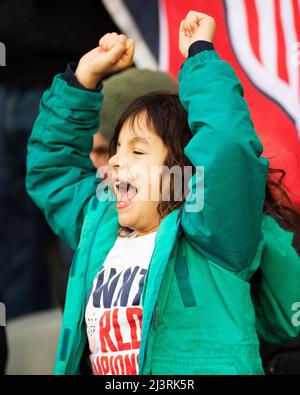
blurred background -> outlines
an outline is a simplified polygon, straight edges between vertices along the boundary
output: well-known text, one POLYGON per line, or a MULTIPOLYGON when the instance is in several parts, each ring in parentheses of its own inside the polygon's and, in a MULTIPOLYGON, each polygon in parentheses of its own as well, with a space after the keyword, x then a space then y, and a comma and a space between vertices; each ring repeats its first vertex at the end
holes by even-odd
MULTIPOLYGON (((6 307, 6 326, 0 326, 0 372, 8 374, 52 374, 63 308, 66 283, 73 252, 51 232, 41 213, 26 194, 24 182, 27 141, 37 114, 42 93, 50 85, 54 75, 65 70, 68 63, 77 62, 84 53, 95 47, 103 34, 114 31, 124 33, 136 41, 135 68, 164 71, 175 87, 178 72, 183 61, 178 49, 178 30, 180 22, 191 8, 212 15, 217 21, 215 47, 221 57, 232 65, 242 83, 255 127, 264 145, 264 155, 270 159, 272 168, 283 169, 286 173, 284 185, 289 192, 293 207, 300 211, 300 0, 140 0, 86 0, 82 3, 63 0, 0 0, 0 76, 0 300, 6 307)), ((300 338, 286 344, 274 346, 262 342, 261 351, 266 374, 300 374, 300 338)), ((107 160, 109 140, 114 126, 109 117, 110 110, 104 106, 103 114, 108 120, 94 138, 94 147, 91 157, 97 168, 107 160)), ((122 105, 116 101, 110 101, 111 109, 122 105)), ((137 85, 143 84, 143 77, 136 75, 137 85)), ((114 90, 107 81, 107 96, 114 90)), ((145 85, 150 89, 149 77, 145 85)))

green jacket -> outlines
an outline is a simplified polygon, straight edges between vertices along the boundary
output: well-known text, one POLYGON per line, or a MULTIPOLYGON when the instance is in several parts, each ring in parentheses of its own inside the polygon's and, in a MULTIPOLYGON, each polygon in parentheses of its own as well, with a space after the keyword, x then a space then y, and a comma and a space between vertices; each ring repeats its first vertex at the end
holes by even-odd
MULTIPOLYGON (((204 208, 196 213, 187 209, 193 202, 190 194, 182 210, 175 210, 162 221, 157 233, 154 249, 142 294, 143 315, 139 367, 140 374, 262 374, 256 326, 262 335, 272 332, 272 324, 279 314, 281 332, 271 333, 275 342, 282 336, 295 336, 296 330, 291 324, 290 300, 286 300, 286 296, 274 297, 270 285, 260 280, 255 309, 251 299, 249 280, 264 259, 270 233, 278 230, 276 222, 262 215, 268 161, 261 156, 262 146, 255 132, 243 94, 243 89, 230 65, 220 59, 216 51, 204 51, 185 61, 179 76, 181 102, 188 112, 189 124, 194 136, 185 149, 185 153, 194 166, 205 166, 204 208), (265 311, 272 313, 272 305, 279 307, 270 318, 263 315, 265 311), (257 307, 260 322, 257 326, 255 311, 257 307)), ((102 185, 89 158, 92 147, 92 136, 98 129, 98 115, 103 99, 102 93, 77 89, 69 86, 59 74, 42 98, 40 109, 28 146, 27 176, 26 181, 28 192, 44 213, 52 229, 76 250, 70 272, 63 320, 55 370, 55 374, 77 374, 87 340, 84 319, 85 307, 92 282, 116 239, 119 224, 114 200, 97 199, 94 191, 102 185)), ((287 247, 295 272, 297 255, 292 255, 291 238, 289 233, 287 247)), ((190 182, 191 193, 204 181, 193 177, 190 182)), ((296 287, 290 295, 291 300, 300 293, 296 287)), ((108 190, 104 189, 101 196, 110 195, 108 190)))

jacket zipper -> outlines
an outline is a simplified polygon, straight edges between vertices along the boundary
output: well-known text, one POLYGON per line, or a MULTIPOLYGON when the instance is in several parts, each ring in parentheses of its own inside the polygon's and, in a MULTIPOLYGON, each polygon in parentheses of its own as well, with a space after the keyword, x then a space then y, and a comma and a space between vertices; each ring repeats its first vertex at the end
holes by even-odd
POLYGON ((92 240, 90 246, 89 245, 87 264, 83 277, 84 284, 82 301, 81 306, 81 314, 79 326, 79 329, 76 334, 76 342, 75 349, 73 346, 73 350, 71 354, 70 363, 70 368, 66 370, 68 371, 66 372, 72 371, 74 370, 75 360, 75 356, 79 347, 82 334, 82 325, 84 317, 86 300, 86 274, 88 269, 90 257, 91 250, 99 227, 101 223, 105 216, 106 216, 107 212, 101 217, 101 218, 98 223, 94 232, 92 240))
MULTIPOLYGON (((74 369, 75 361, 74 355, 75 356, 79 347, 82 334, 82 325, 84 317, 85 308, 86 292, 86 286, 84 285, 82 302, 81 309, 81 315, 80 320, 79 329, 76 335, 76 343, 74 352, 72 353, 71 360, 71 371, 75 370, 74 369)), ((85 271, 83 278, 84 283, 85 285, 86 279, 86 273, 85 271)))
MULTIPOLYGON (((156 328, 158 321, 159 313, 158 306, 158 302, 156 301, 155 307, 152 316, 152 318, 149 330, 147 336, 146 345, 145 343, 144 359, 142 368, 146 365, 148 352, 149 337, 149 333, 151 329, 152 326, 154 330, 156 328)), ((146 288, 148 277, 148 275, 151 264, 150 265, 146 276, 145 285, 144 294, 146 294, 146 288)), ((179 232, 176 238, 176 240, 173 246, 173 248, 175 244, 181 234, 181 232, 179 232)), ((169 254, 172 255, 172 252, 169 254)), ((168 258, 169 259, 170 255, 168 258)))
POLYGON ((156 327, 158 322, 158 303, 156 302, 151 322, 150 327, 148 334, 147 339, 145 346, 144 359, 143 363, 143 367, 145 366, 147 362, 148 350, 149 338, 149 334, 152 327, 155 330, 156 327))
MULTIPOLYGON (((144 303, 145 296, 146 294, 146 290, 148 282, 149 273, 151 265, 152 257, 153 256, 155 252, 155 247, 154 249, 151 258, 149 266, 147 272, 146 276, 145 281, 144 287, 142 295, 142 306, 144 303)), ((143 366, 145 365, 146 359, 147 350, 148 344, 148 340, 149 336, 147 336, 146 345, 145 343, 144 359, 143 366)), ((143 332, 142 335, 143 337, 143 332)), ((152 323, 152 320, 151 321, 152 323)))

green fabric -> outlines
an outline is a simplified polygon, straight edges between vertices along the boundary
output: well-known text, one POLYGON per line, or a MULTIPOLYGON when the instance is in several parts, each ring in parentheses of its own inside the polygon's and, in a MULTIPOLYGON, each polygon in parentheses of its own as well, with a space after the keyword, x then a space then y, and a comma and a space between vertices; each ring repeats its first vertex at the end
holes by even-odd
MULTIPOLYGON (((259 356, 259 346, 255 331, 255 315, 251 300, 248 282, 241 280, 233 273, 212 262, 208 261, 193 248, 186 238, 182 236, 180 242, 183 246, 189 271, 188 279, 197 305, 186 307, 180 291, 181 286, 173 270, 167 271, 164 279, 169 285, 168 289, 162 288, 158 298, 158 315, 157 324, 151 328, 144 374, 151 374, 263 374, 262 368, 259 356)), ((262 249, 261 245, 254 261, 260 261, 262 249)))
POLYGON ((294 234, 290 232, 285 231, 277 225, 274 219, 270 217, 266 217, 263 224, 263 230, 265 237, 265 245, 260 267, 261 274, 255 288, 253 295, 253 300, 256 311, 257 321, 257 331, 260 337, 271 343, 284 343, 297 336, 299 332, 300 325, 296 326, 292 325, 293 316, 296 312, 292 305, 300 302, 300 259, 292 245, 294 234))
POLYGON ((110 141, 118 121, 124 110, 137 98, 152 91, 161 90, 165 90, 174 93, 178 93, 178 83, 168 74, 161 71, 155 71, 144 69, 131 68, 111 76, 103 81, 103 92, 105 99, 100 113, 101 125, 100 131, 108 142, 110 141))
POLYGON ((177 281, 181 296, 184 306, 187 307, 196 306, 196 302, 191 285, 189 279, 189 273, 186 258, 183 252, 183 249, 180 244, 180 248, 178 248, 177 255, 176 263, 174 269, 176 276, 177 281))
MULTIPOLYGON (((258 243, 261 237, 261 223, 265 189, 265 182, 268 169, 268 160, 260 156, 263 148, 253 127, 247 104, 243 97, 243 89, 232 68, 228 63, 221 61, 215 51, 204 51, 186 61, 179 75, 179 88, 180 100, 188 112, 189 124, 191 129, 195 134, 185 149, 185 153, 194 166, 204 166, 204 209, 198 213, 183 211, 182 223, 184 232, 200 253, 230 270, 238 271, 244 266, 249 266, 255 255, 258 243), (193 77, 187 78, 187 73, 193 77)), ((194 194, 200 180, 193 178, 191 187, 194 194)))
MULTIPOLYGON (((205 166, 205 205, 201 213, 187 211, 192 199, 186 202, 182 214, 176 209, 162 221, 157 232, 154 249, 142 294, 143 316, 139 363, 140 373, 203 374, 263 374, 259 355, 256 326, 263 335, 275 325, 288 336, 294 335, 290 321, 290 301, 299 295, 299 285, 284 290, 289 296, 283 296, 283 290, 277 289, 278 274, 273 262, 278 242, 274 234, 288 234, 278 230, 278 225, 262 215, 265 183, 268 161, 260 156, 262 148, 251 123, 247 106, 242 98, 243 90, 231 67, 220 59, 215 51, 205 51, 186 61, 180 74, 180 98, 189 113, 189 123, 195 135, 186 148, 186 153, 193 164, 205 166), (255 301, 255 309, 251 300, 249 280, 260 264, 264 280, 258 287, 261 298, 255 301), (181 246, 185 261, 178 253, 181 246)), ((77 374, 86 341, 84 315, 87 297, 95 277, 117 237, 118 219, 114 201, 98 200, 95 194, 96 186, 95 171, 89 158, 93 134, 98 128, 98 114, 104 95, 71 87, 58 74, 51 87, 42 98, 40 112, 29 141, 26 184, 28 192, 45 214, 53 230, 76 250, 70 274, 55 370, 55 374, 77 374)), ((289 264, 295 268, 300 263, 298 258, 292 251, 290 234, 281 240, 289 257, 289 264)), ((195 188, 201 180, 191 179, 191 187, 195 188)), ((295 281, 286 271, 286 280, 295 281)))

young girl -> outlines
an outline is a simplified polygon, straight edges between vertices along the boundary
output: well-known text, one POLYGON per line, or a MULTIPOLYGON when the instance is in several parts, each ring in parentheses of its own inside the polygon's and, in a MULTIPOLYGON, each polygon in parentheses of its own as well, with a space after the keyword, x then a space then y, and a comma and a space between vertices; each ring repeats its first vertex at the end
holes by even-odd
MULTIPOLYGON (((251 300, 249 280, 262 262, 266 237, 262 230, 271 235, 276 226, 275 222, 266 221, 263 212, 268 161, 261 156, 262 146, 255 132, 243 94, 243 89, 230 65, 220 59, 212 44, 216 22, 209 16, 191 10, 180 25, 179 47, 186 60, 179 74, 180 103, 176 95, 159 92, 153 93, 136 100, 121 117, 111 144, 110 170, 111 186, 100 183, 102 193, 95 194, 97 185, 94 168, 89 158, 93 135, 98 129, 98 114, 103 98, 99 84, 105 76, 131 66, 135 47, 133 41, 115 33, 105 35, 94 50, 82 57, 74 75, 70 67, 65 74, 56 76, 52 86, 44 95, 28 148, 27 190, 46 215, 53 229, 76 250, 70 273, 62 329, 55 370, 56 374, 75 374, 92 369, 95 374, 262 374, 254 308, 251 300), (185 168, 204 166, 204 175, 194 174, 189 181, 189 193, 185 200, 164 200, 162 190, 169 180, 171 192, 175 192, 174 178, 162 176, 162 166, 185 168), (204 201, 195 209, 194 194, 204 186, 204 201), (153 190, 160 192, 160 199, 151 199, 153 190), (86 353, 91 363, 86 364, 86 353)), ((269 304, 270 297, 258 299, 257 306, 262 311, 261 305, 269 304)), ((261 333, 266 328, 262 317, 261 333)))

